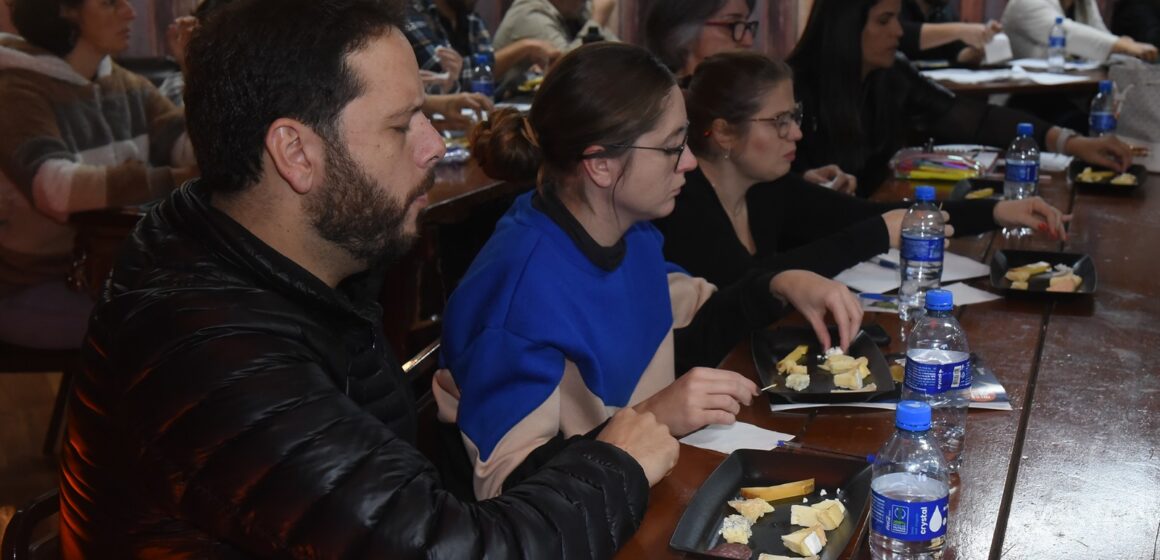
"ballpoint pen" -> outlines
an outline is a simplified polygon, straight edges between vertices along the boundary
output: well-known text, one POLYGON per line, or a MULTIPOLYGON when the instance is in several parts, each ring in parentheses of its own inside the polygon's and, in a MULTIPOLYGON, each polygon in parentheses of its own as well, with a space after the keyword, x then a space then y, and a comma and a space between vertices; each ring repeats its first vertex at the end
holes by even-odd
POLYGON ((899 297, 875 293, 859 293, 858 296, 859 298, 877 301, 890 302, 896 301, 899 297))
POLYGON ((884 268, 895 270, 899 269, 898 263, 889 260, 882 257, 875 256, 868 261, 884 268))

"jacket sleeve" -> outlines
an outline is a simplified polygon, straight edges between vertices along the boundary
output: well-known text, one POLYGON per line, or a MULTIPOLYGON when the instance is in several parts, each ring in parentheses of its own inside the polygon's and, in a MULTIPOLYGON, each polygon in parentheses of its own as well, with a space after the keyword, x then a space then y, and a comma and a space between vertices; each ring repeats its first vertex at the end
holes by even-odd
POLYGON ((9 178, 40 212, 62 222, 74 212, 135 204, 158 198, 173 189, 173 177, 169 168, 151 166, 141 161, 131 160, 115 165, 97 165, 83 163, 64 138, 57 122, 57 114, 50 101, 32 90, 19 87, 0 88, 0 107, 20 109, 0 111, 0 167, 9 178))
POLYGON ((435 469, 420 453, 340 392, 341 382, 330 378, 317 363, 321 359, 288 332, 280 335, 254 310, 251 322, 220 329, 220 318, 186 305, 170 321, 138 320, 141 329, 174 329, 162 335, 126 332, 127 340, 176 340, 122 369, 135 373, 125 397, 145 461, 159 469, 152 482, 161 484, 183 517, 254 557, 331 558, 607 558, 635 532, 646 507, 648 485, 640 466, 619 449, 597 441, 581 441, 567 447, 555 459, 498 498, 471 504, 461 502, 442 489, 435 469))

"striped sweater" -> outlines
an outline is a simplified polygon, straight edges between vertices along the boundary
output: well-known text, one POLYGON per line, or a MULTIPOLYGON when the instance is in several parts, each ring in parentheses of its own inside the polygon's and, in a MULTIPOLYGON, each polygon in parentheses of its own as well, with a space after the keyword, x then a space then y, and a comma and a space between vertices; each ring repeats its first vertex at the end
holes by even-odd
POLYGON ((75 72, 65 60, 30 45, 17 36, 0 33, 0 297, 25 286, 64 279, 72 258, 74 230, 67 222, 70 213, 142 203, 161 196, 175 187, 170 166, 193 166, 194 156, 184 133, 184 115, 144 78, 125 70, 106 57, 92 81, 75 72))

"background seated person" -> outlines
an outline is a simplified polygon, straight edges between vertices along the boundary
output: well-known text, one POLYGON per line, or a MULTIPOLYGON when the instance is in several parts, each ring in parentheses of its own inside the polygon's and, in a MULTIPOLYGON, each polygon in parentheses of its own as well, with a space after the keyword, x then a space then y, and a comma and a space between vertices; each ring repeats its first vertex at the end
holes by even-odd
MULTIPOLYGON (((523 181, 538 177, 537 190, 520 197, 499 224, 449 300, 444 318, 442 364, 434 385, 441 419, 457 422, 475 469, 476 495, 484 499, 526 476, 526 469, 599 432, 602 425, 618 408, 653 412, 673 435, 683 435, 709 424, 729 423, 757 393, 755 383, 735 372, 692 366, 715 366, 749 331, 767 326, 785 310, 785 301, 772 295, 783 279, 757 273, 721 290, 664 262, 661 236, 648 221, 670 213, 686 173, 697 164, 684 145, 688 127, 681 93, 670 72, 641 47, 607 42, 585 45, 564 56, 546 77, 525 120, 516 110, 498 110, 474 139, 476 156, 490 176, 523 181)), ((800 296, 824 313, 828 302, 843 332, 851 335, 861 320, 861 308, 844 286, 798 270, 788 274, 811 288, 800 296)))
POLYGON ((601 0, 594 2, 590 0, 516 0, 505 13, 496 33, 495 46, 499 50, 521 39, 536 39, 545 41, 561 52, 567 52, 581 45, 590 29, 595 29, 598 39, 616 41, 618 37, 607 27, 617 0, 601 0))
MULTIPOLYGON (((686 84, 701 60, 718 53, 752 49, 758 26, 758 21, 750 21, 754 0, 666 0, 653 2, 646 17, 644 34, 648 48, 686 84)), ((837 166, 827 163, 801 173, 807 180, 829 186, 842 192, 855 192, 858 180, 837 166)))
MULTIPOLYGON (((808 182, 789 170, 802 135, 800 106, 795 103, 789 67, 755 53, 733 52, 708 57, 696 70, 686 95, 690 124, 689 146, 698 157, 699 168, 687 173, 685 186, 677 198, 674 212, 655 222, 664 235, 666 259, 716 284, 725 286, 748 274, 791 269, 807 270, 827 277, 900 244, 901 224, 907 203, 880 203, 847 196, 808 182)), ((950 219, 946 234, 970 235, 1001 226, 1027 225, 1055 236, 1066 236, 1063 225, 1067 217, 1037 197, 1016 201, 965 201, 944 203, 950 219)), ((814 310, 798 308, 813 324, 820 325, 821 315, 814 310)))
POLYGON ((250 0, 231 4, 205 23, 190 42, 186 98, 191 134, 206 174, 173 194, 143 220, 127 243, 91 325, 62 458, 61 548, 65 558, 608 558, 630 537, 643 518, 649 487, 674 466, 678 445, 650 415, 627 410, 613 418, 598 439, 570 447, 507 494, 488 503, 463 503, 443 489, 435 467, 414 447, 418 422, 414 398, 383 333, 374 267, 404 253, 417 236, 417 220, 444 146, 420 110, 423 94, 413 53, 401 32, 402 14, 395 4, 378 0, 250 0))
POLYGON ((903 35, 899 49, 911 60, 947 61, 952 65, 976 65, 983 61, 985 46, 997 32, 1002 31, 1002 25, 993 20, 985 24, 961 22, 948 0, 903 0, 899 17, 903 30, 903 35))
POLYGON ((1072 155, 1091 163, 1123 171, 1131 161, 1130 147, 1112 136, 1089 138, 1076 135, 1074 131, 1054 126, 1025 113, 954 94, 922 76, 897 50, 902 33, 898 18, 900 0, 816 0, 803 35, 788 61, 793 69, 796 98, 802 102, 806 118, 793 169, 806 170, 831 161, 858 177, 858 195, 868 196, 887 178, 889 158, 908 143, 932 138, 937 142, 963 142, 1005 147, 1013 140, 1018 122, 1033 122, 1040 149, 1072 155))
POLYGON ((74 212, 138 204, 162 196, 195 174, 193 155, 184 136, 184 116, 145 78, 124 70, 110 58, 128 48, 130 27, 136 14, 127 0, 12 0, 12 18, 23 39, 9 35, 0 42, 0 256, 0 340, 32 347, 78 348, 92 303, 86 295, 71 292, 64 283, 72 262, 75 230, 67 221, 74 212))
POLYGON ((1117 53, 1152 61, 1157 59, 1157 48, 1153 44, 1138 42, 1129 36, 1118 36, 1108 32, 1095 0, 1009 0, 1002 15, 1002 22, 1011 40, 1012 50, 1015 58, 1046 58, 1048 35, 1057 17, 1065 17, 1064 26, 1067 33, 1066 50, 1068 55, 1101 62, 1107 60, 1110 54, 1117 53))
POLYGON ((1160 46, 1160 0, 1118 0, 1114 6, 1112 19, 1111 32, 1116 35, 1132 37, 1136 42, 1160 46))
POLYGON ((448 72, 449 78, 459 80, 458 89, 470 92, 470 84, 463 70, 472 67, 474 53, 494 52, 495 60, 493 78, 498 85, 511 69, 537 64, 545 68, 560 55, 560 51, 547 42, 539 39, 519 39, 499 49, 495 49, 485 23, 474 11, 476 0, 407 0, 405 33, 413 48, 421 70, 436 73, 448 72), (454 60, 453 52, 459 56, 459 70, 444 62, 454 60))

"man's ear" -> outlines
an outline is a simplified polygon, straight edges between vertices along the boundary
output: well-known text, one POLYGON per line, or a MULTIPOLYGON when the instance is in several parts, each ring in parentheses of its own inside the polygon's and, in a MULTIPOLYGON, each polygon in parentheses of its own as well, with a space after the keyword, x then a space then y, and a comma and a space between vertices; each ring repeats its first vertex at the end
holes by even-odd
POLYGON ((600 146, 590 146, 583 151, 584 157, 581 161, 581 167, 583 171, 596 186, 603 188, 609 188, 613 186, 621 173, 622 165, 618 159, 611 157, 601 157, 601 154, 607 150, 600 146))
POLYGON ((266 150, 278 175, 297 193, 301 195, 307 194, 325 175, 326 148, 324 139, 314 132, 311 128, 297 120, 286 118, 280 118, 273 122, 267 131, 265 139, 266 150))

